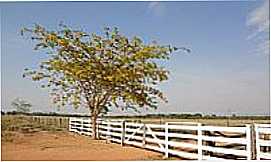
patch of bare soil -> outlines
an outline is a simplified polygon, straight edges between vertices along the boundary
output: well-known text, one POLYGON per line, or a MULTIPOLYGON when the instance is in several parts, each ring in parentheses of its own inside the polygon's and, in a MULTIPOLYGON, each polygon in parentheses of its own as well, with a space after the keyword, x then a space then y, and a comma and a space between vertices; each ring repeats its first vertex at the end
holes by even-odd
POLYGON ((2 160, 158 160, 163 159, 163 155, 159 153, 154 152, 138 148, 128 146, 122 147, 118 144, 112 143, 108 144, 103 140, 93 140, 89 137, 66 132, 37 132, 35 133, 26 134, 20 135, 16 135, 16 138, 11 141, 2 141, 2 160))

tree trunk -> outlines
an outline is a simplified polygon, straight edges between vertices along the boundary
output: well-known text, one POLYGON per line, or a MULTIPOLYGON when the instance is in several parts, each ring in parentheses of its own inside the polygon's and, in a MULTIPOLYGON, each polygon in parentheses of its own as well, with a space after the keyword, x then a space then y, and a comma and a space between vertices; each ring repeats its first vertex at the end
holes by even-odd
POLYGON ((92 131, 93 129, 92 134, 92 139, 96 140, 97 138, 97 121, 96 123, 97 119, 97 115, 93 114, 92 114, 91 118, 92 122, 92 131))

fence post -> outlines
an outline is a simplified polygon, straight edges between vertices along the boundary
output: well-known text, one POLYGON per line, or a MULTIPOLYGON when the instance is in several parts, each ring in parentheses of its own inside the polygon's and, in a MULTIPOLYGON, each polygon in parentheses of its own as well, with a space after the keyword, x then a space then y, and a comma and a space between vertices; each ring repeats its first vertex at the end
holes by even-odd
POLYGON ((126 120, 122 121, 122 126, 121 124, 122 131, 121 142, 121 146, 124 146, 125 140, 125 130, 126 132, 125 127, 125 121, 126 120))
POLYGON ((83 118, 80 118, 80 126, 79 131, 80 129, 79 134, 82 135, 83 133, 83 118))
POLYGON ((146 126, 144 122, 143 129, 143 135, 142 146, 145 147, 146 141, 146 126))
POLYGON ((106 142, 109 143, 110 143, 110 122, 111 121, 107 120, 108 124, 107 122, 107 137, 106 140, 107 138, 106 142))
POLYGON ((97 139, 100 139, 99 134, 99 128, 100 120, 97 120, 96 123, 96 135, 97 139))
POLYGON ((168 151, 169 147, 168 142, 169 141, 168 134, 169 131, 168 124, 169 123, 165 123, 165 157, 168 158, 169 156, 169 152, 168 151))
POLYGON ((259 128, 257 124, 255 124, 254 127, 255 131, 256 145, 256 156, 257 160, 260 160, 260 151, 259 138, 260 140, 259 132, 259 128))
POLYGON ((198 146, 198 160, 201 161, 203 156, 202 155, 202 127, 201 129, 202 125, 201 123, 198 123, 198 127, 197 131, 198 139, 197 138, 198 146))
POLYGON ((252 124, 250 129, 251 135, 251 159, 254 160, 256 159, 256 148, 257 150, 256 141, 255 126, 255 124, 252 124))
POLYGON ((70 117, 69 120, 69 125, 68 126, 70 132, 72 130, 71 125, 72 121, 70 117))
POLYGON ((246 127, 246 134, 247 148, 246 147, 247 153, 247 160, 251 160, 251 153, 252 149, 251 144, 252 144, 251 135, 251 128, 249 124, 247 124, 246 127))

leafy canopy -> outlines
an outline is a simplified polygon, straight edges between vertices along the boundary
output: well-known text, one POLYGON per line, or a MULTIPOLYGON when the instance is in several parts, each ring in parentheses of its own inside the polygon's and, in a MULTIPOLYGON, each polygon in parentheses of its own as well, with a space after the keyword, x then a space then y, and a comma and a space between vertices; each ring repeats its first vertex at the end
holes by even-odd
MULTIPOLYGON (((50 87, 51 93, 54 103, 60 106, 71 105, 75 107, 82 106, 86 106, 90 109, 92 114, 99 114, 108 111, 108 108, 113 106, 124 109, 132 108, 136 110, 137 107, 156 108, 159 99, 166 101, 166 99, 161 91, 155 87, 155 85, 168 79, 169 72, 164 68, 158 65, 155 61, 169 59, 170 53, 180 48, 167 46, 163 46, 156 43, 146 44, 138 37, 134 37, 130 39, 120 33, 117 28, 112 28, 105 27, 102 35, 98 35, 94 33, 90 34, 80 30, 74 30, 65 25, 60 24, 60 29, 55 31, 50 31, 40 25, 36 25, 32 28, 24 28, 21 34, 30 33, 30 37, 37 42, 34 49, 46 51, 48 59, 42 62, 36 70, 25 69, 24 77, 27 76, 33 80, 42 82, 42 87, 50 87)), ((185 48, 181 48, 182 50, 190 51, 185 48)))

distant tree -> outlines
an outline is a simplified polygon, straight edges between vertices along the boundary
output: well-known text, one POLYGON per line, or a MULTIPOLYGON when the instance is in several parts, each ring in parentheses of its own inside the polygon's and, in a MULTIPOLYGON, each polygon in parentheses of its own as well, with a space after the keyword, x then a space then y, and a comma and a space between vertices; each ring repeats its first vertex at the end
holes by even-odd
POLYGON ((16 110, 17 112, 22 113, 26 113, 30 112, 30 108, 33 106, 31 104, 24 100, 19 98, 17 98, 13 100, 11 104, 16 110))
POLYGON ((216 114, 212 114, 211 116, 212 118, 216 118, 217 117, 216 114))
POLYGON ((197 113, 193 115, 195 116, 193 117, 200 118, 202 117, 202 114, 200 113, 197 113))
POLYGON ((131 109, 138 111, 138 107, 153 108, 157 108, 158 99, 166 100, 162 92, 153 86, 168 79, 169 71, 157 64, 155 61, 169 59, 170 53, 179 49, 190 51, 185 48, 178 48, 170 46, 163 46, 156 43, 146 44, 138 37, 134 37, 130 39, 120 33, 117 28, 110 29, 107 26, 104 30, 104 34, 100 35, 94 33, 90 34, 80 30, 74 30, 66 26, 61 24, 59 30, 54 31, 50 31, 39 25, 35 25, 32 29, 24 28, 21 33, 29 32, 33 40, 38 41, 34 49, 37 50, 47 51, 48 60, 41 62, 40 67, 36 70, 32 70, 26 69, 24 76, 30 76, 33 81, 42 81, 42 87, 51 87, 51 93, 54 103, 60 106, 68 105, 72 105, 76 108, 80 106, 86 107, 90 110, 93 126, 93 138, 96 139, 96 122, 97 118, 100 114, 108 112, 112 106, 122 110, 131 109))

